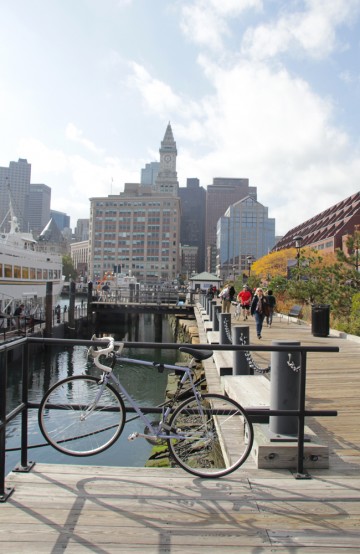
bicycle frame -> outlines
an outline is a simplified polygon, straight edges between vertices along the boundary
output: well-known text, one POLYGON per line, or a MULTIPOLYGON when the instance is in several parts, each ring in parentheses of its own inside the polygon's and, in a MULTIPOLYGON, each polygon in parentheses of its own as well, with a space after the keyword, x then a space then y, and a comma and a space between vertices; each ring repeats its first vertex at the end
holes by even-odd
MULTIPOLYGON (((162 416, 157 429, 143 411, 136 401, 128 392, 116 376, 112 369, 103 373, 102 382, 105 386, 109 381, 118 388, 118 389, 138 415, 145 425, 150 430, 151 435, 143 433, 136 433, 133 438, 142 437, 142 438, 167 439, 174 438, 181 439, 185 437, 174 432, 167 428, 166 421, 170 414, 172 409, 172 405, 163 408, 162 412, 162 416)), ((130 358, 126 358, 115 354, 116 361, 123 363, 128 363, 136 365, 141 365, 147 367, 157 368, 161 371, 166 370, 171 370, 182 371, 184 374, 180 381, 182 387, 189 380, 191 389, 197 402, 201 415, 205 414, 199 399, 200 395, 194 384, 191 372, 191 365, 188 367, 153 362, 130 358)), ((96 401, 100 400, 103 388, 96 401)))

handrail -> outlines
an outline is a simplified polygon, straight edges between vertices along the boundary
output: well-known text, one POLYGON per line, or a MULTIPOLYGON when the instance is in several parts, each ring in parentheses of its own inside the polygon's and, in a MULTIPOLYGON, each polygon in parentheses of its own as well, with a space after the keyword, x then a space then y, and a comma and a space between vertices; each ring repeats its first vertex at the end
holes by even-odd
MULTIPOLYGON (((29 344, 41 344, 71 346, 79 345, 90 346, 103 346, 106 341, 99 339, 95 341, 82 339, 61 339, 29 336, 5 343, 0 345, 0 502, 5 502, 14 489, 6 488, 5 477, 6 431, 6 425, 21 412, 21 461, 14 471, 30 471, 35 462, 28 462, 28 410, 38 408, 40 404, 28 402, 28 392, 29 344), (7 352, 22 347, 22 396, 21 403, 9 413, 6 413, 7 399, 7 352)), ((291 345, 291 351, 299 351, 301 355, 300 382, 300 405, 298 410, 247 409, 249 416, 263 415, 261 414, 283 416, 290 415, 299 417, 298 448, 297 473, 298 478, 306 477, 303 470, 304 436, 305 417, 312 416, 337 416, 337 410, 305 410, 306 379, 306 356, 308 352, 339 352, 339 348, 331 346, 301 346, 291 345)), ((243 351, 280 351, 288 352, 290 346, 238 345, 192 344, 187 346, 196 349, 243 351)), ((125 342, 123 343, 125 348, 178 349, 180 343, 125 342)))

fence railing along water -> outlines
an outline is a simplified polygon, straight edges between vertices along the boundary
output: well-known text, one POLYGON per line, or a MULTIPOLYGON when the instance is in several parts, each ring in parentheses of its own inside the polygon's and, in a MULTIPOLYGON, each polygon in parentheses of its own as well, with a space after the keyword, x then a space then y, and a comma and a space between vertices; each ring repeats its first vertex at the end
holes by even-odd
MULTIPOLYGON (((20 461, 14 470, 21 472, 30 471, 36 461, 28 461, 28 419, 29 411, 39 408, 40 403, 28 401, 29 346, 33 344, 63 347, 65 348, 78 345, 89 347, 98 344, 99 346, 105 344, 100 340, 95 342, 91 340, 25 337, 0 345, 0 502, 4 502, 13 491, 7 487, 5 482, 6 432, 7 425, 20 414, 21 418, 21 432, 20 461), (8 354, 15 351, 20 355, 22 368, 21 391, 21 402, 8 413, 7 385, 8 371, 8 354)), ((339 352, 338 347, 296 346, 291 346, 291 351, 299 353, 300 359, 299 369, 300 375, 300 389, 299 408, 295 410, 272 410, 267 408, 247 409, 246 412, 249 418, 261 415, 287 417, 297 417, 299 422, 297 446, 298 450, 297 463, 297 477, 305 476, 303 468, 305 418, 309 416, 337 416, 337 410, 305 410, 306 392, 306 361, 308 352, 339 352)), ((186 345, 194 349, 208 350, 255 351, 288 352, 289 346, 279 346, 242 345, 233 344, 229 345, 200 344, 198 345, 186 345)), ((176 343, 156 343, 124 342, 124 348, 159 349, 178 349, 180 345, 176 343)))

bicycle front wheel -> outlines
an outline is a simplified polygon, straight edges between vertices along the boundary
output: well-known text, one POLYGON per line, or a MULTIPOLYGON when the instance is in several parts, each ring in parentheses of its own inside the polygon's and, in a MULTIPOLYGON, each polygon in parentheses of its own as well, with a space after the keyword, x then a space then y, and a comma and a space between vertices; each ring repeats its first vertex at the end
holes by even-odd
POLYGON ((253 442, 253 428, 252 424, 243 408, 235 401, 222 395, 214 394, 204 394, 198 398, 192 397, 181 404, 174 412, 169 422, 172 430, 176 437, 168 439, 169 450, 177 463, 185 470, 199 477, 212 478, 220 477, 231 473, 244 463, 250 453, 253 442))
POLYGON ((99 378, 89 376, 73 376, 60 381, 48 390, 41 402, 38 415, 39 427, 44 437, 54 448, 63 453, 74 456, 90 456, 103 451, 111 446, 117 439, 123 430, 126 413, 124 403, 118 392, 111 385, 102 383, 99 378))

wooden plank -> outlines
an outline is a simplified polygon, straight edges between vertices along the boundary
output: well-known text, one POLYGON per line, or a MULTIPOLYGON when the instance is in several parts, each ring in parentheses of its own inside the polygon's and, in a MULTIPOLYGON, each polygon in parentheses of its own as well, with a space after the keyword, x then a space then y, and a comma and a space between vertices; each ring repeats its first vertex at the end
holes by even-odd
MULTIPOLYGON (((6 503, 0 504, 0 550, 9 554, 63 552, 70 554, 97 552, 110 554, 120 552, 142 553, 201 554, 215 551, 246 554, 258 552, 282 554, 297 554, 300 550, 310 554, 358 552, 360 542, 360 426, 356 424, 360 414, 360 404, 358 400, 360 344, 332 336, 320 339, 311 336, 311 329, 305 323, 301 326, 276 318, 271 329, 264 328, 262 344, 271 344, 271 340, 299 340, 303 344, 327 344, 340 346, 339 354, 313 353, 307 355, 307 407, 314 409, 339 409, 338 418, 307 417, 307 424, 329 448, 329 468, 311 469, 311 480, 295 480, 294 471, 287 469, 258 469, 250 457, 239 470, 222 479, 199 479, 179 469, 135 468, 38 464, 28 473, 10 473, 5 484, 14 485, 15 490, 6 503)), ((209 391, 218 392, 222 390, 222 383, 213 359, 204 362, 209 391)), ((205 330, 199 326, 199 343, 207 342, 205 330)), ((255 324, 251 318, 248 322, 253 337, 255 324)))
POLYGON ((269 407, 270 401, 270 381, 263 375, 243 375, 239 376, 226 376, 222 377, 222 382, 225 393, 243 406, 244 408, 255 407, 269 407))

